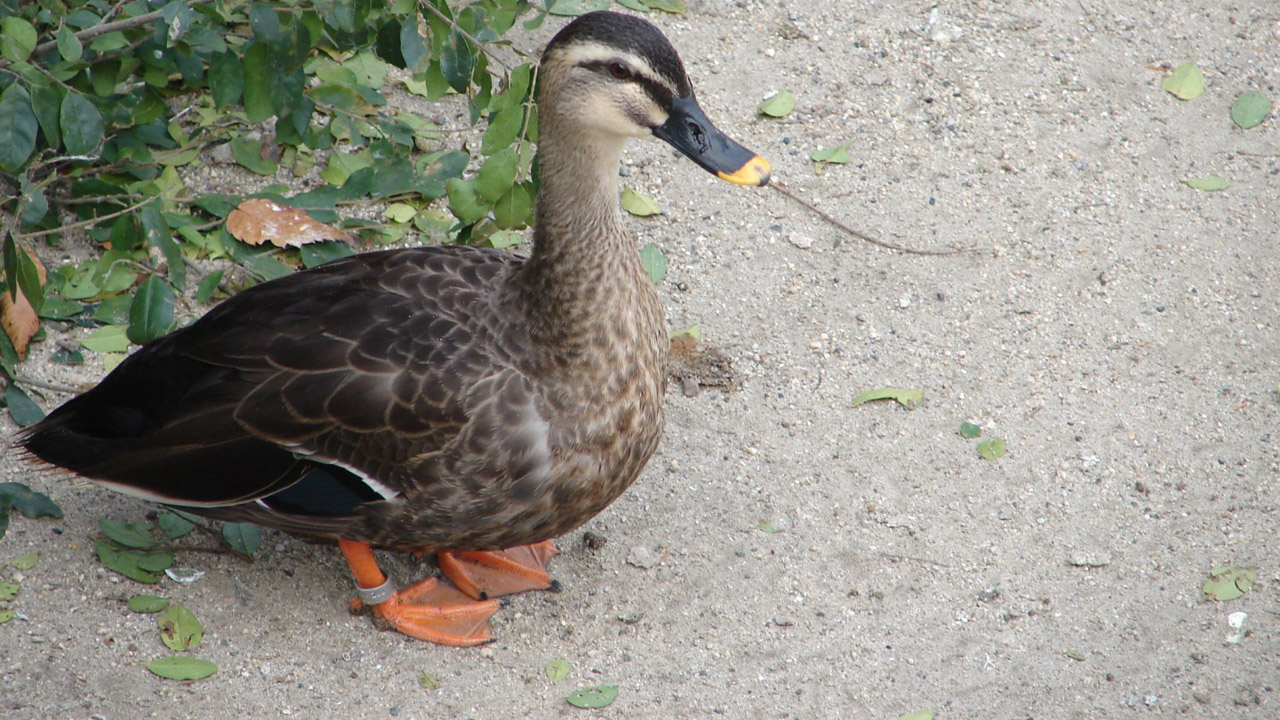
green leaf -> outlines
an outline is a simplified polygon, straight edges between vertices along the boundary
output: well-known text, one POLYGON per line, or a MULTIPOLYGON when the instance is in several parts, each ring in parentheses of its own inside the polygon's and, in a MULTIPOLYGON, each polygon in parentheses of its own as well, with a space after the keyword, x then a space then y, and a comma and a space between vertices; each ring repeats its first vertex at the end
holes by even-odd
POLYGON ((790 91, 782 90, 771 95, 764 100, 759 104, 757 109, 759 113, 776 118, 784 117, 792 112, 795 107, 795 97, 790 91))
POLYGON ((174 293, 159 276, 150 275, 138 287, 130 307, 130 323, 125 334, 130 341, 140 345, 144 345, 170 332, 175 324, 174 301, 174 293))
POLYGON ((504 108, 491 116, 482 140, 481 152, 486 155, 491 155, 511 145, 517 139, 524 117, 524 107, 520 105, 515 105, 504 108))
POLYGON ((126 327, 122 325, 108 325, 94 330, 79 341, 82 345, 93 352, 104 353, 121 353, 126 351, 129 346, 126 327))
POLYGON ((80 303, 55 296, 46 298, 38 314, 41 318, 58 320, 71 318, 81 314, 86 310, 85 306, 80 303))
POLYGON ((60 111, 60 124, 63 142, 68 153, 72 155, 87 156, 95 152, 102 140, 104 127, 103 118, 97 107, 83 96, 74 92, 69 92, 63 99, 60 111))
POLYGON ((1250 567, 1223 566, 1212 570, 1202 589, 1205 599, 1217 601, 1228 601, 1237 599, 1249 591, 1257 581, 1257 569, 1250 567))
POLYGON ((600 10, 606 10, 610 5, 609 0, 554 0, 547 9, 548 13, 552 15, 573 17, 600 10))
POLYGON ((172 604, 157 617, 157 624, 160 630, 162 642, 169 648, 176 652, 183 652, 200 644, 203 638, 203 629, 201 624, 191 611, 181 604, 172 604))
POLYGON ((195 298, 198 303, 204 304, 209 302, 222 280, 225 271, 220 269, 210 273, 203 278, 198 287, 195 298))
MULTIPOLYGON (((14 611, 6 609, 4 610, 0 610, 0 626, 12 620, 15 615, 14 611)), ((3 537, 3 533, 0 531, 0 537, 3 537)))
POLYGON ((1193 62, 1187 62, 1175 68, 1172 73, 1162 80, 1160 87, 1182 100, 1192 100, 1204 93, 1204 78, 1198 66, 1193 62))
POLYGON ((29 21, 17 16, 12 16, 0 21, 0 56, 14 63, 25 62, 33 52, 37 44, 37 32, 35 28, 29 21))
POLYGON ((145 524, 137 523, 127 523, 102 517, 99 521, 100 528, 107 537, 123 546, 131 548, 148 548, 156 544, 156 540, 152 534, 152 527, 150 523, 145 524))
POLYGON ((34 150, 38 125, 36 116, 32 108, 30 95, 20 83, 14 82, 0 96, 0 169, 10 172, 17 172, 24 164, 34 150))
POLYGON ((645 217, 661 214, 661 210, 656 201, 639 193, 630 187, 624 187, 620 200, 622 208, 634 216, 645 217))
POLYGON ((783 532, 782 528, 776 526, 769 521, 761 521, 758 526, 759 530, 766 533, 775 534, 783 532))
POLYGON ((64 61, 71 62, 75 62, 80 59, 83 51, 83 45, 68 25, 63 24, 58 30, 55 35, 55 39, 58 50, 64 61))
POLYGON ((674 14, 684 14, 686 10, 685 0, 640 0, 644 5, 651 9, 674 14))
POLYGON ((832 148, 822 149, 813 152, 810 157, 814 161, 815 172, 820 172, 822 168, 829 164, 848 164, 850 160, 847 146, 841 146, 832 148))
POLYGON ((20 584, 13 582, 0 582, 0 601, 10 601, 16 599, 20 591, 20 584))
POLYGON ((135 613, 148 614, 157 613, 166 609, 170 604, 170 599, 152 595, 137 595, 128 600, 128 608, 135 613))
POLYGON ((958 431, 963 438, 972 439, 979 437, 981 434, 981 429, 978 425, 965 421, 960 424, 958 431))
POLYGON ((517 156, 514 148, 508 147, 489 157, 478 171, 474 184, 477 195, 489 203, 493 203, 511 191, 517 172, 517 156))
POLYGON ((1272 110, 1272 102, 1268 97, 1257 91, 1251 90, 1240 95, 1233 104, 1230 112, 1233 122, 1242 129, 1249 129, 1258 125, 1264 121, 1272 110))
POLYGON ((272 97, 273 75, 277 70, 272 66, 270 46, 254 41, 245 49, 242 66, 244 79, 243 92, 243 102, 248 120, 252 122, 262 122, 276 114, 276 108, 272 97))
POLYGON ((656 246, 649 244, 641 248, 639 252, 639 256, 642 264, 648 273, 652 282, 656 285, 660 283, 666 276, 668 264, 666 258, 656 246))
POLYGON ((11 566, 20 571, 25 571, 34 568, 39 562, 39 551, 32 551, 16 557, 10 561, 11 566))
POLYGON ((9 413, 14 422, 20 427, 27 427, 39 421, 45 417, 45 413, 30 397, 26 392, 15 383, 10 382, 3 396, 9 413))
POLYGON ((419 674, 417 678, 417 683, 422 689, 430 691, 439 689, 441 686, 441 680, 436 676, 428 673, 424 671, 419 674))
POLYGON ((909 713, 900 716, 895 720, 934 720, 935 714, 930 710, 922 710, 909 713))
POLYGON ((42 306, 44 293, 37 266, 31 255, 24 251, 15 252, 17 263, 17 281, 20 289, 37 312, 42 306))
POLYGON ((1225 189, 1231 185, 1227 180, 1219 176, 1206 176, 1199 178, 1191 178, 1182 180, 1183 183, 1194 189, 1204 191, 1220 191, 1225 189))
POLYGON ((245 86, 245 77, 240 59, 232 52, 223 52, 212 57, 209 64, 208 75, 208 80, 215 107, 221 110, 240 102, 245 86))
POLYGON ((565 699, 573 707, 594 709, 606 707, 613 703, 617 696, 618 690, 618 685, 601 685, 593 687, 584 688, 574 691, 565 699))
POLYGON ((923 392, 918 389, 905 389, 890 386, 870 390, 859 393, 853 400, 850 407, 857 407, 868 402, 890 399, 895 401, 907 409, 914 409, 923 400, 923 392))
POLYGON ((123 550, 106 541, 100 540, 94 542, 94 549, 100 561, 106 568, 139 582, 150 584, 160 583, 160 576, 141 567, 140 563, 141 555, 135 551, 123 550))
POLYGON ((61 133, 59 119, 61 105, 65 92, 60 86, 50 83, 33 83, 30 87, 31 106, 37 118, 39 126, 45 137, 45 144, 52 149, 58 148, 61 143, 61 133))
POLYGON ((260 175, 273 175, 279 168, 277 163, 263 157, 263 146, 261 142, 242 137, 237 137, 230 142, 231 153, 239 164, 253 172, 260 175))
POLYGON ((548 663, 545 669, 545 673, 548 679, 553 683, 557 683, 562 681, 567 678, 571 670, 571 665, 566 659, 558 658, 548 663))
POLYGON ((222 536, 233 551, 240 555, 250 557, 260 548, 262 541, 261 529, 257 526, 249 523, 228 522, 223 525, 222 536))
POLYGON ((464 180, 457 178, 451 178, 446 181, 446 190, 449 200, 449 209, 457 218, 465 224, 471 224, 486 216, 490 206, 476 195, 474 180, 464 180))
POLYGON ((160 513, 157 519, 157 524, 164 535, 170 540, 182 537, 191 532, 196 526, 195 518, 182 511, 167 509, 160 513))
POLYGON ((1004 438, 989 438, 978 443, 977 447, 977 451, 980 457, 985 460, 992 461, 999 459, 1005 454, 1006 448, 1006 444, 1004 438))
POLYGON ((28 518, 33 519, 44 517, 64 518, 63 512, 60 507, 45 494, 33 491, 27 486, 21 483, 11 482, 0 483, 0 505, 10 506, 28 518))
POLYGON ((459 93, 465 93, 470 85, 475 61, 471 47, 466 39, 458 30, 454 30, 448 37, 441 50, 440 67, 442 73, 452 89, 459 93))
POLYGON ((669 331, 668 336, 669 340, 672 340, 683 335, 688 335, 695 343, 701 340, 701 332, 700 325, 696 324, 683 328, 669 331))
POLYGON ((210 676, 217 672, 217 668, 215 664, 209 661, 192 657, 178 656, 167 656, 148 663, 145 667, 153 673, 164 678, 176 680, 199 680, 210 676))
POLYGON ((493 208, 494 222, 501 228, 505 229, 523 227, 531 224, 534 205, 534 200, 529 190, 522 184, 514 184, 507 193, 497 200, 493 208))

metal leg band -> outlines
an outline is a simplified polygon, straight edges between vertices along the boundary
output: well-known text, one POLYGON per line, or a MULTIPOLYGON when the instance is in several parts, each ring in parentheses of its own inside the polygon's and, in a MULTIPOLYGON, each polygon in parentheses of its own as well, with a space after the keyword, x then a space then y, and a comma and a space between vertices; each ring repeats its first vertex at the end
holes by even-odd
POLYGON ((378 586, 371 588, 365 588, 357 587, 358 598, 366 605, 372 606, 380 604, 390 599, 395 594, 395 587, 389 578, 378 586))

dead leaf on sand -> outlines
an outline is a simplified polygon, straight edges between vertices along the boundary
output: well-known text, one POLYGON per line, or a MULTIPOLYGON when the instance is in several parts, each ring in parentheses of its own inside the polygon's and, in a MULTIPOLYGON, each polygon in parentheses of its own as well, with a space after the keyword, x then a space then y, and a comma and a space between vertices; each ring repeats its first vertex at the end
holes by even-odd
POLYGON ((226 230, 237 239, 248 244, 257 245, 268 242, 278 247, 299 247, 307 244, 329 240, 352 241, 349 233, 315 220, 303 210, 259 198, 246 200, 230 213, 226 222, 226 230))
MULTIPOLYGON (((35 310, 23 292, 18 288, 16 302, 7 290, 0 294, 0 324, 10 339, 19 357, 24 358, 30 339, 40 329, 40 323, 35 310)), ((35 266, 42 287, 48 277, 45 269, 32 251, 24 249, 35 266)))

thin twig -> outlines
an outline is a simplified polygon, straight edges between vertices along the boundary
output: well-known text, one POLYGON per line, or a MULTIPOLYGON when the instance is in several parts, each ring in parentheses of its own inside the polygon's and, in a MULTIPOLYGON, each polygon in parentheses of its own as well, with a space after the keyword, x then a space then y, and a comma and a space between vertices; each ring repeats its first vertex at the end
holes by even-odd
POLYGON ((849 226, 792 192, 784 183, 775 180, 769 184, 772 188, 805 207, 834 226, 847 233, 868 243, 891 250, 910 254, 934 256, 957 254, 965 249, 952 247, 940 250, 918 249, 899 245, 870 236, 849 226))
POLYGON ((67 385, 41 380, 27 376, 19 375, 15 379, 16 384, 27 386, 58 392, 69 394, 76 394, 83 391, 79 388, 74 387, 67 385))
MULTIPOLYGON (((162 17, 165 12, 161 10, 147 13, 126 19, 99 24, 76 33, 74 37, 82 42, 112 32, 146 25, 162 17)), ((36 46, 33 54, 41 54, 49 51, 57 47, 57 40, 51 40, 36 46)), ((206 4, 214 0, 192 0, 189 4, 193 6, 197 5, 206 4)), ((122 3, 113 8, 112 13, 123 4, 122 3)))
POLYGON ((84 227, 89 227, 108 220, 127 214, 144 206, 160 198, 160 196, 152 196, 119 211, 52 229, 15 235, 18 239, 23 240, 54 234, 84 227))

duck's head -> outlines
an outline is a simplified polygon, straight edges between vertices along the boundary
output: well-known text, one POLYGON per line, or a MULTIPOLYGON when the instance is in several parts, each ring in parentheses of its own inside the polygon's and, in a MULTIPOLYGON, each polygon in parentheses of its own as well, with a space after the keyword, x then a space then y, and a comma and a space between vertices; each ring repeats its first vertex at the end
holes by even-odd
POLYGON ((728 182, 746 185, 766 185, 770 179, 769 163, 719 131, 700 109, 678 54, 658 28, 643 19, 618 13, 604 11, 585 14, 558 31, 543 53, 539 75, 541 113, 554 113, 580 130, 614 138, 658 136, 701 166, 728 182))

